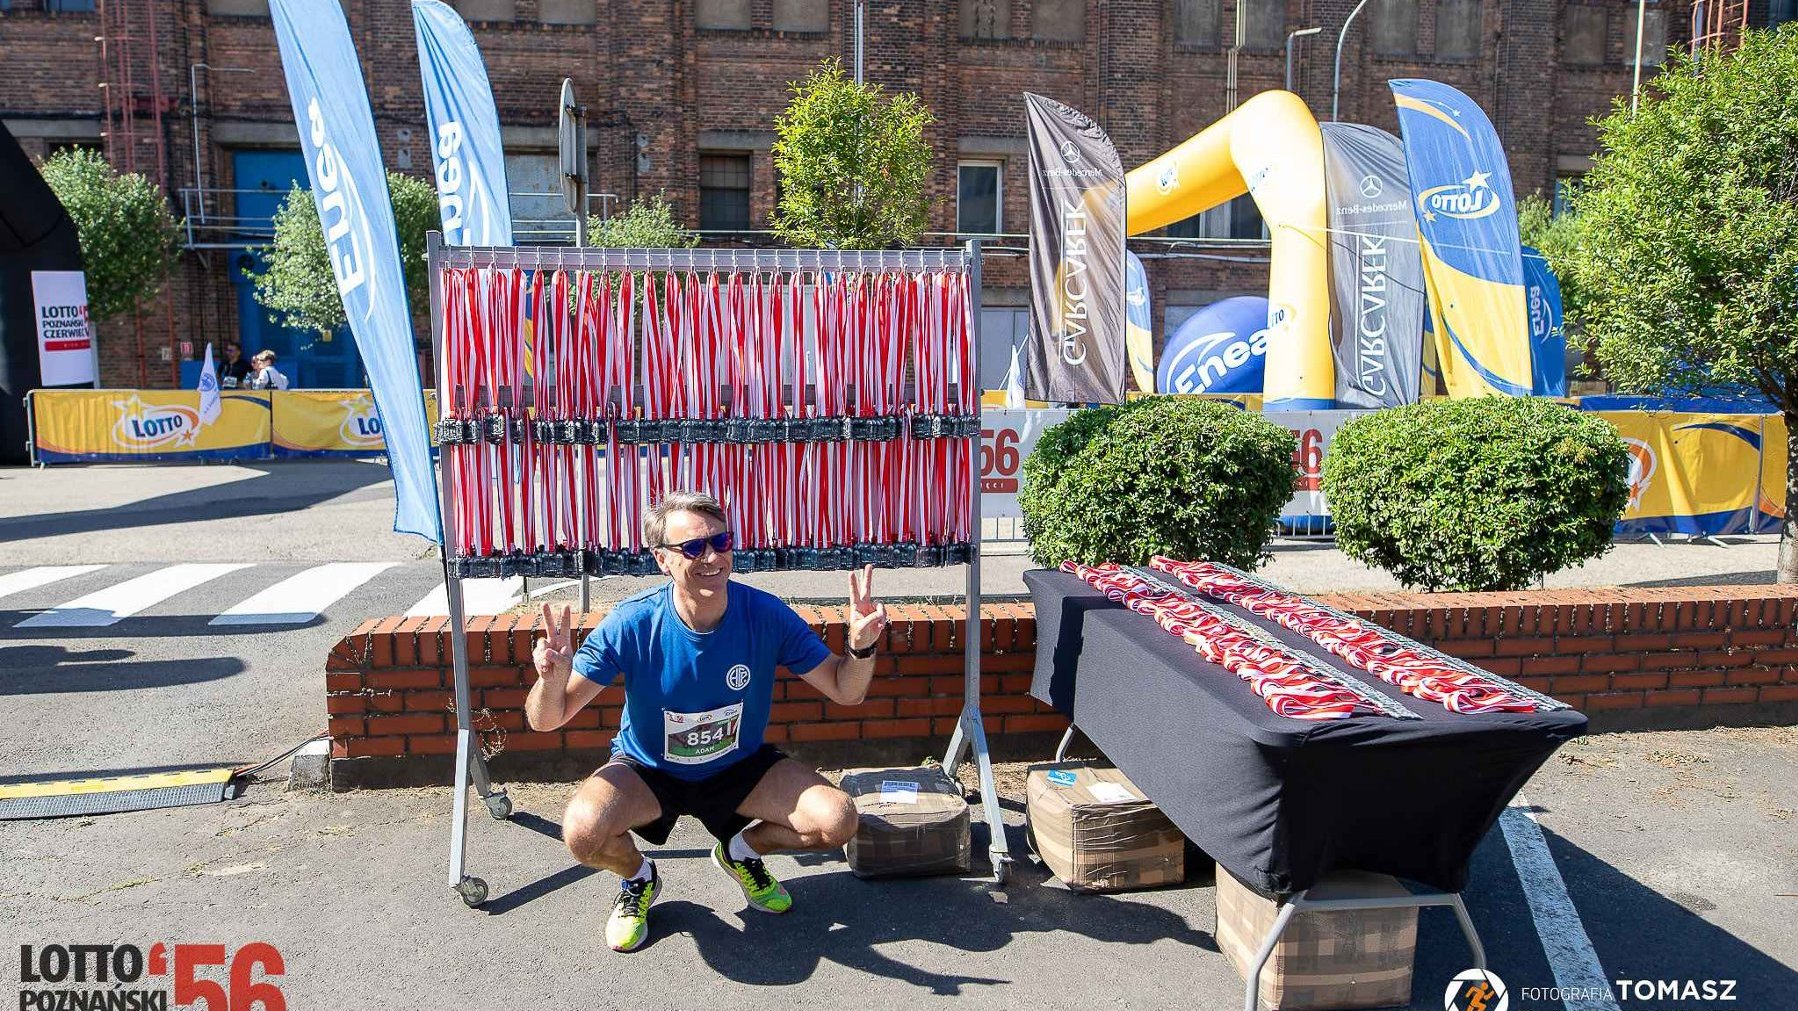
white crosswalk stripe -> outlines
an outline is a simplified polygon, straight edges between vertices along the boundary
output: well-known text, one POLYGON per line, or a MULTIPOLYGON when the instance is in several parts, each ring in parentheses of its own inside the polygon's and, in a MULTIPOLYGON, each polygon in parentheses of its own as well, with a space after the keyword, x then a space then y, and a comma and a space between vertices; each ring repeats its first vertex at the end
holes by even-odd
MULTIPOLYGON (((498 615, 511 608, 522 598, 523 580, 520 576, 507 579, 468 579, 462 581, 465 615, 498 615)), ((447 616, 449 612, 446 586, 441 583, 404 614, 408 617, 431 616, 447 616)))
POLYGON ((0 575, 0 598, 101 569, 105 565, 66 565, 37 567, 0 575))
POLYGON ((250 563, 222 563, 214 564, 184 563, 166 567, 106 588, 49 609, 19 623, 18 628, 73 627, 99 627, 111 625, 153 606, 175 595, 232 572, 250 567, 250 563))
POLYGON ((310 568, 286 579, 229 608, 208 623, 214 626, 288 624, 302 624, 317 618, 326 608, 376 576, 398 563, 329 563, 310 568))

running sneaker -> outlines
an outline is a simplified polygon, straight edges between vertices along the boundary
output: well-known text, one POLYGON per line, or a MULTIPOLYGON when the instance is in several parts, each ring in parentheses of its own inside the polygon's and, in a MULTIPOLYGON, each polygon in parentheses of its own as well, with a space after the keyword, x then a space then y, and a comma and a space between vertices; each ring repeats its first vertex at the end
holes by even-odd
POLYGON ((788 892, 767 870, 764 861, 756 857, 740 861, 730 859, 723 843, 718 843, 711 853, 712 862, 732 876, 744 893, 751 906, 760 911, 777 914, 787 912, 792 906, 792 899, 788 892))
POLYGON ((641 946, 648 937, 648 910, 660 894, 659 872, 652 863, 652 877, 646 881, 623 880, 606 928, 606 942, 614 951, 629 952, 641 946))

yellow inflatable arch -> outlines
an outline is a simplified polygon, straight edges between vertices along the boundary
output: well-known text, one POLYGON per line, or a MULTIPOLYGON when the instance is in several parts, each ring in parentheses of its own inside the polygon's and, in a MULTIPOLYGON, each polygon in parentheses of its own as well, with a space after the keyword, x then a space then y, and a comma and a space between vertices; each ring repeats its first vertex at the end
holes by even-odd
POLYGON ((1127 175, 1127 230, 1132 236, 1162 227, 1220 205, 1246 192, 1251 195, 1268 225, 1272 243, 1269 288, 1269 327, 1264 408, 1268 410, 1328 409, 1334 406, 1334 370, 1329 328, 1326 203, 1322 132, 1304 100, 1287 91, 1261 92, 1200 133, 1127 175))

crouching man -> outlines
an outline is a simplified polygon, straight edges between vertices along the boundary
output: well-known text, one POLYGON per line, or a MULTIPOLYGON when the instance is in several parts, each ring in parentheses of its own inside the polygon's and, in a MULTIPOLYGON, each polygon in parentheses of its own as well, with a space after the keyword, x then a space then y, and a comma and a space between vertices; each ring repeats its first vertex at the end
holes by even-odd
POLYGON ((664 845, 678 816, 693 814, 718 841, 710 860, 740 886, 752 908, 769 913, 786 913, 793 900, 761 860, 772 851, 834 849, 852 838, 858 821, 853 802, 814 770, 764 743, 776 667, 785 666, 839 705, 860 704, 871 681, 875 646, 888 623, 884 608, 871 597, 872 566, 851 575, 846 656, 836 656, 790 607, 767 592, 731 581, 733 538, 723 507, 709 495, 675 491, 656 504, 644 519, 645 539, 670 582, 621 601, 575 652, 565 608, 559 624, 544 605, 548 635, 535 643, 534 660, 538 678, 525 704, 529 725, 538 732, 557 729, 622 674, 625 704, 611 759, 579 785, 563 816, 563 839, 578 862, 617 873, 623 880, 606 928, 607 944, 616 951, 633 951, 648 938, 648 912, 662 888, 655 862, 641 854, 630 833, 654 845, 664 845))

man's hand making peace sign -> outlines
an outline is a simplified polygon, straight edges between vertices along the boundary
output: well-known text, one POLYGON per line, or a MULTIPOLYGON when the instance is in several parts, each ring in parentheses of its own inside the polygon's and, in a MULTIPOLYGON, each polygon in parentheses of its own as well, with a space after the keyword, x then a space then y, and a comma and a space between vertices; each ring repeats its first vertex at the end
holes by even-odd
POLYGON ((848 644, 851 649, 865 650, 875 645, 886 628, 888 619, 883 604, 877 603, 872 594, 873 565, 866 565, 860 573, 851 571, 849 575, 850 592, 846 615, 848 630, 848 644))

